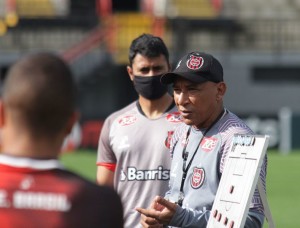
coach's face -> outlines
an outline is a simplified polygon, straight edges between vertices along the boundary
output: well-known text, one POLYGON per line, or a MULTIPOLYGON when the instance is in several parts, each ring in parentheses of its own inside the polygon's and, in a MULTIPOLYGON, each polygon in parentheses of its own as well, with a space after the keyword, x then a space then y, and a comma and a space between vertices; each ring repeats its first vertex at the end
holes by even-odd
POLYGON ((226 90, 226 86, 224 82, 216 83, 208 81, 206 82, 197 84, 188 80, 182 78, 178 76, 173 85, 174 93, 174 99, 177 106, 183 118, 183 120, 186 124, 195 126, 199 129, 209 127, 222 110, 223 106, 223 97, 226 90))

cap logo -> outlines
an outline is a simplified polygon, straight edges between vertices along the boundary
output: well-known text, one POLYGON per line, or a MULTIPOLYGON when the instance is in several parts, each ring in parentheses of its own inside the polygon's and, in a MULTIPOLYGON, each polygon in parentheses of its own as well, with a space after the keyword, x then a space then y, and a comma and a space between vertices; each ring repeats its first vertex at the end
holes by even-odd
POLYGON ((202 57, 193 55, 190 55, 190 57, 187 62, 187 67, 192 70, 196 70, 201 68, 204 62, 204 59, 202 57))

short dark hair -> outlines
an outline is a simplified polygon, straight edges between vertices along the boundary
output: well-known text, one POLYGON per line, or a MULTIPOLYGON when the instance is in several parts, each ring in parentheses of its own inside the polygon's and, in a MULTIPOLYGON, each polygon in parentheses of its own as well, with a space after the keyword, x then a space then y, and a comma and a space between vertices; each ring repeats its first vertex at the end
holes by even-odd
POLYGON ((68 120, 75 109, 75 98, 76 94, 75 83, 70 69, 67 64, 59 57, 50 53, 35 53, 26 56, 13 64, 8 73, 4 83, 3 94, 3 101, 5 106, 13 116, 14 120, 18 121, 22 125, 34 136, 54 136, 60 132, 66 125, 68 120))
POLYGON ((154 36, 150 34, 143 34, 138 37, 132 41, 129 51, 129 60, 130 66, 132 66, 133 60, 138 53, 142 55, 150 58, 154 57, 158 57, 161 54, 165 56, 167 63, 169 63, 169 53, 167 48, 164 42, 160 37, 154 36))

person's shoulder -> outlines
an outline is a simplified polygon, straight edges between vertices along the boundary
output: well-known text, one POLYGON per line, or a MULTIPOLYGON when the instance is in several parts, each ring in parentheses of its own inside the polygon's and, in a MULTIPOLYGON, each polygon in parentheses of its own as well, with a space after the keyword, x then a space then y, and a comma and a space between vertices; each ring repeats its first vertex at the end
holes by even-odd
POLYGON ((120 114, 122 114, 127 112, 128 111, 133 109, 137 107, 136 103, 138 102, 136 101, 134 101, 132 102, 126 106, 118 110, 111 115, 120 114))
POLYGON ((177 141, 183 136, 181 135, 185 135, 188 130, 190 126, 186 124, 183 122, 179 122, 175 129, 173 136, 173 138, 176 142, 177 141))
MULTIPOLYGON (((120 196, 117 193, 112 187, 97 184, 86 178, 72 171, 68 170, 62 170, 61 173, 66 176, 69 183, 71 182, 73 199, 74 199, 73 203, 81 207, 76 209, 81 213, 80 223, 85 223, 86 227, 123 227, 123 208, 120 196)), ((78 224, 79 227, 84 227, 82 226, 78 224)))
POLYGON ((85 177, 70 170, 63 169, 59 169, 57 175, 58 176, 67 184, 69 183, 71 185, 77 186, 78 190, 81 191, 89 192, 91 194, 99 194, 100 191, 101 193, 102 194, 107 195, 111 195, 112 197, 116 197, 116 193, 115 192, 112 188, 104 186, 101 186, 97 184, 89 179, 85 177))
POLYGON ((136 108, 136 101, 133 102, 122 108, 112 113, 107 117, 105 121, 112 121, 116 119, 120 116, 124 115, 127 112, 132 110, 136 108))
POLYGON ((85 177, 68 169, 56 169, 56 176, 60 177, 60 179, 61 179, 66 183, 70 182, 71 183, 77 184, 81 183, 83 185, 94 185, 94 183, 85 177))
POLYGON ((180 121, 180 122, 176 128, 176 132, 180 132, 181 134, 186 132, 189 128, 190 126, 186 124, 182 121, 180 121))
POLYGON ((225 111, 227 112, 223 119, 219 128, 219 131, 222 132, 231 132, 245 134, 253 134, 253 132, 250 128, 242 119, 232 112, 228 110, 225 111))

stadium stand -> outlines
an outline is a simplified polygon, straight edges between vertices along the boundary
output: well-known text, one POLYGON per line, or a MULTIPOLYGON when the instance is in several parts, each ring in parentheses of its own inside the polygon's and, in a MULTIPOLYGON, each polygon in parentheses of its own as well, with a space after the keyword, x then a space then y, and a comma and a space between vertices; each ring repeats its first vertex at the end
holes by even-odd
POLYGON ((199 48, 207 52, 213 53, 225 63, 228 82, 237 88, 238 96, 232 96, 228 92, 228 104, 236 112, 240 114, 251 112, 265 115, 275 115, 280 107, 287 104, 300 112, 300 107, 297 100, 291 99, 286 102, 286 97, 298 97, 299 89, 299 81, 285 81, 286 87, 272 80, 272 85, 266 89, 262 81, 253 76, 255 67, 265 66, 271 69, 275 66, 280 65, 294 69, 295 65, 299 65, 300 47, 300 0, 287 1, 275 0, 169 0, 133 0, 129 2, 116 0, 0 0, 0 72, 6 71, 10 63, 25 53, 38 50, 47 50, 62 54, 71 65, 80 87, 80 97, 79 106, 84 110, 82 120, 93 120, 106 117, 109 113, 130 102, 136 95, 128 81, 126 70, 128 47, 132 39, 142 33, 151 33, 162 36, 170 50, 172 62, 185 52, 199 48), (2 12, 8 1, 15 1, 19 21, 15 27, 9 27, 2 12), (265 91, 273 92, 274 101, 265 108, 266 98, 265 91), (105 107, 99 107, 99 102, 105 102, 105 107), (117 79, 122 85, 113 84, 117 79), (252 99, 258 101, 250 106, 252 99), (277 93, 279 89, 284 91, 277 93), (285 94, 284 98, 279 94, 285 94))
POLYGON ((56 16, 55 9, 53 3, 50 1, 52 0, 16 0, 17 6, 17 10, 18 14, 22 17, 52 17, 56 16))
POLYGON ((218 17, 219 13, 210 0, 188 0, 184 1, 180 0, 172 0, 168 2, 171 4, 171 7, 167 7, 167 14, 166 12, 167 17, 173 18, 177 17, 194 18, 198 18, 196 19, 203 18, 210 18, 210 19, 218 17))

